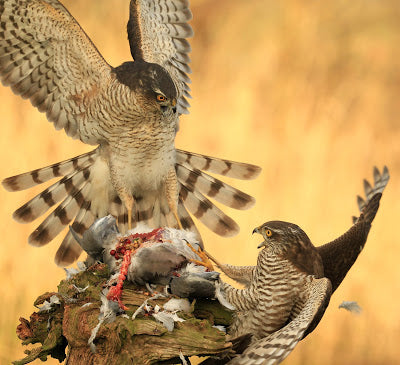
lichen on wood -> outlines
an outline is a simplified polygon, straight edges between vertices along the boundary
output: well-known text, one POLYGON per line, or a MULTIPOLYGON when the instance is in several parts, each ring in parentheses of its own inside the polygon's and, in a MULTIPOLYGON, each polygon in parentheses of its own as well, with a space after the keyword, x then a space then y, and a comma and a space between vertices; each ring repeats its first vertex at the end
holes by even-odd
MULTIPOLYGON (((106 264, 97 264, 75 275, 71 278, 60 282, 57 293, 44 293, 34 302, 35 306, 40 306, 54 295, 58 297, 60 304, 53 305, 50 310, 39 311, 32 314, 29 321, 22 318, 17 330, 18 336, 24 345, 40 343, 38 347, 26 351, 27 355, 24 359, 13 362, 18 365, 26 364, 38 358, 45 361, 49 355, 61 361, 66 360, 66 364, 136 364, 181 363, 180 354, 186 357, 216 355, 229 352, 232 345, 227 339, 225 333, 212 326, 217 325, 229 326, 233 314, 214 300, 193 300, 191 312, 178 312, 178 316, 182 318, 184 322, 175 322, 174 329, 170 332, 163 325, 150 315, 139 315, 132 321, 131 316, 143 302, 152 296, 143 288, 137 287, 130 283, 125 282, 122 300, 127 309, 126 316, 118 315, 112 323, 102 323, 94 341, 97 350, 93 353, 88 344, 92 331, 98 323, 101 304, 100 296, 110 276, 106 264)), ((148 301, 153 307, 157 304, 161 307, 169 298, 160 298, 148 301)))

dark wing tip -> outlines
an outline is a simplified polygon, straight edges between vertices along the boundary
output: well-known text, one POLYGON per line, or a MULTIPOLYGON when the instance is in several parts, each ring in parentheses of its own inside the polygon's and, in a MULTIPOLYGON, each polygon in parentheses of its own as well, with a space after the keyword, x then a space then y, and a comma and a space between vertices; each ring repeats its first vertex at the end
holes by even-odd
POLYGON ((12 192, 21 190, 20 189, 18 183, 18 179, 15 176, 11 177, 5 178, 1 183, 6 190, 12 192))
POLYGON ((258 177, 262 170, 263 169, 259 166, 250 164, 246 164, 248 165, 247 168, 248 172, 245 176, 245 179, 250 180, 254 179, 258 177))
POLYGON ((31 222, 36 219, 36 216, 32 213, 32 209, 31 208, 27 203, 16 210, 12 215, 13 219, 19 223, 27 223, 31 222))
POLYGON ((51 241, 54 238, 49 235, 49 231, 46 229, 42 229, 39 227, 34 231, 32 232, 28 238, 28 243, 33 246, 38 247, 45 245, 51 241))

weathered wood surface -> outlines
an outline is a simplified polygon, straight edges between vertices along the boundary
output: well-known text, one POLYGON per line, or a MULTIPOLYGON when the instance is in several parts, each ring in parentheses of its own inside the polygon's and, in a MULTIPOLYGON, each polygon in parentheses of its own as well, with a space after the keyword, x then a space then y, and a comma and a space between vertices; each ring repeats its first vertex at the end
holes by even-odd
MULTIPOLYGON (((190 313, 179 312, 178 315, 186 321, 175 323, 175 328, 171 333, 151 316, 139 315, 133 320, 118 315, 114 322, 102 324, 95 339, 96 353, 91 352, 88 342, 92 330, 99 322, 98 317, 101 304, 100 294, 109 277, 107 265, 101 264, 77 274, 69 280, 64 280, 59 284, 57 293, 44 293, 35 302, 35 306, 39 306, 54 295, 59 298, 60 304, 56 305, 49 311, 34 312, 29 321, 22 318, 16 332, 24 345, 39 343, 41 345, 26 352, 27 356, 13 364, 26 364, 38 358, 46 360, 49 355, 63 362, 67 353, 66 364, 156 364, 165 362, 172 363, 180 363, 179 354, 189 357, 196 355, 214 355, 229 351, 232 345, 223 332, 211 326, 216 325, 230 325, 232 314, 214 300, 200 300, 192 302, 192 309, 190 313), (89 287, 80 293, 76 288, 84 288, 89 287)), ((126 314, 130 317, 149 295, 145 290, 126 283, 122 299, 127 308, 126 314)), ((149 301, 152 306, 161 305, 169 299, 162 298, 149 301)))

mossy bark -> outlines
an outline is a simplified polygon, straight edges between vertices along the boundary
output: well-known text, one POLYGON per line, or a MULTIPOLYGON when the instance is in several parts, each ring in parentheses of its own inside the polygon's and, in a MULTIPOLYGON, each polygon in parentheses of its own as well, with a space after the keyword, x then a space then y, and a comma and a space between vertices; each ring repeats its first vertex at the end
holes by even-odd
MULTIPOLYGON (((180 353, 187 357, 198 355, 203 356, 222 354, 230 351, 232 344, 226 340, 226 334, 212 325, 229 325, 233 314, 214 300, 202 300, 194 301, 191 313, 177 313, 185 322, 175 322, 175 329, 170 332, 151 316, 138 315, 134 321, 130 318, 135 311, 150 295, 142 288, 136 287, 129 283, 125 285, 122 300, 128 309, 126 313, 129 318, 119 316, 111 323, 102 323, 95 339, 96 351, 92 352, 88 344, 93 329, 98 323, 101 303, 100 294, 109 277, 108 268, 102 264, 93 267, 86 271, 77 274, 69 280, 64 280, 59 284, 57 293, 44 293, 35 302, 36 307, 56 294, 61 303, 53 306, 50 311, 33 312, 29 321, 22 318, 17 330, 18 335, 24 345, 40 343, 41 345, 26 352, 27 356, 13 364, 26 364, 38 358, 45 361, 49 355, 62 361, 66 358, 66 364, 156 364, 165 362, 172 363, 182 363, 179 359, 180 353), (65 355, 65 350, 68 345, 68 356, 65 355), (83 292, 78 288, 86 288, 83 292)), ((153 306, 165 303, 169 299, 162 298, 148 302, 153 306)))

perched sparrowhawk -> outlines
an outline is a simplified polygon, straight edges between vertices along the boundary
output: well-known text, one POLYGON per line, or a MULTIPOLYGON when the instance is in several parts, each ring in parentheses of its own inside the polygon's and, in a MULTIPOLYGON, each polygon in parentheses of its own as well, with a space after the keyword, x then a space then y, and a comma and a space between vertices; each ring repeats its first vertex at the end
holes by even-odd
MULTIPOLYGON (((354 218, 354 225, 344 234, 335 240, 319 247, 314 246, 304 231, 295 224, 279 221, 266 222, 253 231, 261 234, 265 240, 257 247, 263 248, 258 257, 257 265, 244 267, 228 265, 219 265, 223 272, 233 279, 245 285, 245 289, 237 289, 226 283, 220 284, 229 303, 236 307, 237 312, 230 330, 230 336, 234 339, 249 333, 253 335, 251 345, 240 355, 232 359, 228 364, 237 365, 274 364, 281 362, 293 349, 300 340, 314 330, 322 317, 329 302, 331 294, 336 290, 355 261, 365 244, 373 220, 376 214, 383 191, 389 179, 388 169, 384 167, 382 174, 375 167, 373 187, 364 179, 365 200, 358 196, 358 203, 361 214, 358 218, 354 218)), ((223 359, 221 361, 207 360, 203 364, 224 364, 230 359, 223 359)))
MULTIPOLYGON (((176 149, 174 143, 180 115, 188 112, 189 82, 190 45, 186 39, 192 36, 192 29, 188 22, 192 16, 187 0, 131 0, 127 31, 133 62, 126 62, 114 68, 105 61, 83 30, 62 4, 56 0, 0 0, 0 76, 2 83, 24 98, 28 98, 54 125, 56 129, 64 129, 68 135, 90 145, 99 145, 93 151, 50 166, 5 179, 2 184, 10 191, 23 190, 57 177, 62 178, 17 210, 13 218, 22 223, 33 221, 54 206, 60 204, 37 228, 29 237, 29 243, 38 246, 46 245, 71 222, 74 230, 81 234, 99 217, 111 214, 117 217, 120 230, 124 232, 140 221, 151 227, 168 226, 196 230, 188 211, 205 224, 209 229, 222 236, 232 236, 239 231, 238 225, 204 196, 209 196, 227 206, 239 209, 248 209, 255 203, 252 197, 208 175, 204 171, 240 179, 250 179, 256 177, 261 169, 257 166, 209 157, 176 149)), ((79 256, 81 249, 69 232, 56 253, 56 262, 60 265, 70 264, 79 256)))

